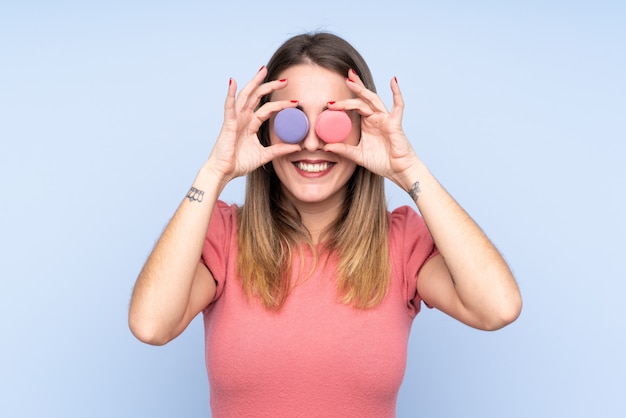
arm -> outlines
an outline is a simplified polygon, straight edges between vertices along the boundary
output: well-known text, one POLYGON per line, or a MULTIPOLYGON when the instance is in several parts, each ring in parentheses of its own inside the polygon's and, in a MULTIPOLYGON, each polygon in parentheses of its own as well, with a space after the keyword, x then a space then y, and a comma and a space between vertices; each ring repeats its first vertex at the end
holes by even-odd
MULTIPOLYGON (((479 329, 488 330, 498 329, 514 321, 521 311, 521 296, 514 278, 502 256, 472 219, 435 179, 421 162, 417 160, 409 178, 419 179, 419 192, 411 193, 434 239, 440 254, 427 262, 420 270, 417 289, 421 298, 430 305, 469 325, 479 329)), ((404 190, 411 190, 411 185, 404 190)))
POLYGON ((468 325, 481 329, 492 330, 500 328, 516 319, 521 310, 521 297, 516 282, 503 258, 478 226, 438 182, 418 157, 402 129, 403 99, 396 79, 392 79, 393 107, 389 112, 378 96, 366 88, 356 74, 350 71, 346 82, 357 98, 334 103, 328 108, 357 110, 361 116, 361 141, 356 147, 343 144, 327 144, 324 149, 343 155, 374 172, 391 180, 410 194, 417 205, 440 253, 425 264, 419 274, 417 291, 424 301, 468 325))
POLYGON ((216 289, 216 284, 208 269, 199 261, 212 212, 219 196, 225 186, 231 179, 244 175, 279 156, 299 150, 299 146, 292 144, 277 144, 267 147, 261 146, 256 135, 259 128, 272 114, 287 107, 296 107, 297 103, 278 101, 267 103, 257 109, 261 97, 287 85, 287 81, 273 81, 262 83, 267 70, 263 67, 236 97, 236 83, 231 79, 225 104, 224 123, 209 158, 199 171, 192 187, 199 192, 183 200, 152 251, 138 277, 132 295, 129 311, 129 326, 133 334, 143 342, 158 345, 165 344, 180 334, 195 316, 213 300, 216 289), (202 191, 202 199, 198 198, 202 191))
POLYGON ((208 305, 215 295, 216 287, 215 281, 204 264, 199 262, 210 218, 221 189, 220 180, 206 165, 199 173, 194 183, 194 188, 205 192, 201 201, 185 198, 166 227, 138 276, 132 295, 129 313, 129 326, 134 335, 140 340, 149 344, 162 345, 179 335, 202 309, 208 305))

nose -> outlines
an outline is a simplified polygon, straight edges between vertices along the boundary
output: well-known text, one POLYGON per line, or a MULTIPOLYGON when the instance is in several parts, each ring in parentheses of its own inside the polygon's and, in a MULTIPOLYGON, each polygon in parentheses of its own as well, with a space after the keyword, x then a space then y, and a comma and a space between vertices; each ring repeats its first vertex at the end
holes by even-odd
MULTIPOLYGON (((306 135, 300 144, 301 144, 302 149, 308 151, 312 152, 316 151, 320 149, 324 146, 325 142, 319 137, 315 129, 312 128, 308 130, 306 135)), ((310 117, 309 118, 312 127, 315 126, 315 122, 317 122, 310 117)))

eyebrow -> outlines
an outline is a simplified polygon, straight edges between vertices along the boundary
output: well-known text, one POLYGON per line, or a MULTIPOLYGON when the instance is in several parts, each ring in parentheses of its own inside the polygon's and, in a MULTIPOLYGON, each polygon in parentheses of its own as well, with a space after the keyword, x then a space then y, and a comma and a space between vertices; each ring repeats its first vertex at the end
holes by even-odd
MULTIPOLYGON (((299 104, 295 107, 298 109, 304 112, 304 108, 299 104)), ((327 104, 322 108, 322 112, 326 110, 328 110, 328 104, 327 104)))

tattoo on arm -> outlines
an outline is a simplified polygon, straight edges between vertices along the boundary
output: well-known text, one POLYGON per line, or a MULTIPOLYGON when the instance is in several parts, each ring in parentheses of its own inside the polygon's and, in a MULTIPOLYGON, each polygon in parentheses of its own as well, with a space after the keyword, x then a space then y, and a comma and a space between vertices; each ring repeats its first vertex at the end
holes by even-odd
POLYGON ((188 198, 190 202, 194 201, 198 202, 202 202, 204 193, 204 191, 194 188, 196 187, 191 187, 189 191, 186 196, 186 198, 188 198))
POLYGON ((417 181, 409 188, 408 193, 412 199, 416 202, 417 202, 419 196, 418 195, 419 192, 421 191, 419 185, 419 181, 417 181))

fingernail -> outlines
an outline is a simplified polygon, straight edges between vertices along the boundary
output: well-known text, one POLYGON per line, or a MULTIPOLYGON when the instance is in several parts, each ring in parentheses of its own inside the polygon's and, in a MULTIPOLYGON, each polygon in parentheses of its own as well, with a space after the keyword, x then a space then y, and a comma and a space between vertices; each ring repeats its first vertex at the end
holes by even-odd
POLYGON ((350 71, 351 73, 357 76, 358 76, 358 75, 355 70, 351 68, 350 71))
POLYGON ((259 71, 259 72, 265 68, 264 64, 263 66, 260 67, 258 71, 259 71))
POLYGON ((394 80, 397 85, 398 83, 398 81, 396 76, 394 76, 394 80))
POLYGON ((337 102, 333 101, 329 101, 328 104, 331 105, 335 104, 337 102))
POLYGON ((298 103, 298 100, 290 100, 291 103, 298 103))
POLYGON ((349 78, 347 78, 348 81, 354 83, 354 81, 349 78))
POLYGON ((282 78, 284 79, 280 79, 279 82, 285 82, 286 80, 286 78, 282 78))
POLYGON ((231 78, 229 78, 229 86, 232 85, 233 81, 233 79, 231 78))

